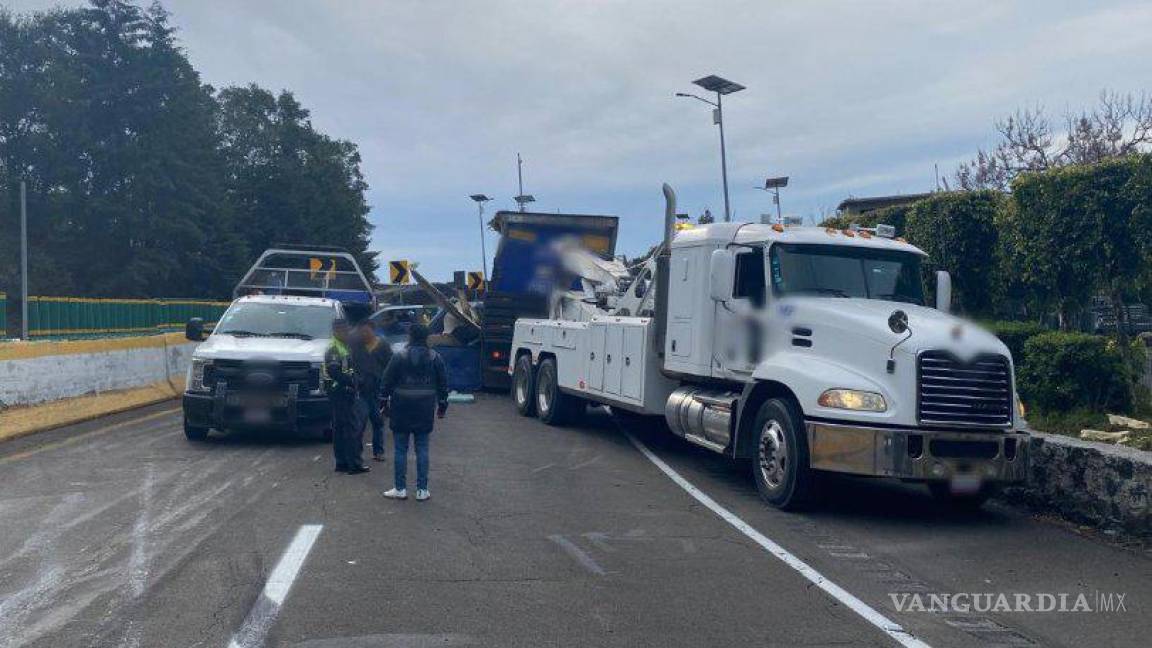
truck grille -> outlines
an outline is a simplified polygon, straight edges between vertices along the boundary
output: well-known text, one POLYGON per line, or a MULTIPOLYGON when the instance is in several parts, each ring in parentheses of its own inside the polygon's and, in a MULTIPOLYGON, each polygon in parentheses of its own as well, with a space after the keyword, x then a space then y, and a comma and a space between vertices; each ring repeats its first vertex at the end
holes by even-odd
POLYGON ((1010 425, 1012 420, 1012 400, 1010 363, 1004 356, 992 354, 979 355, 970 362, 962 362, 947 351, 928 351, 920 354, 918 361, 918 416, 921 424, 1002 426, 1010 425))
POLYGON ((320 380, 319 371, 306 361, 286 361, 282 362, 262 360, 247 361, 239 360, 217 360, 207 368, 205 375, 205 385, 212 389, 219 381, 227 381, 229 391, 286 391, 291 384, 298 384, 302 392, 319 388, 320 380))

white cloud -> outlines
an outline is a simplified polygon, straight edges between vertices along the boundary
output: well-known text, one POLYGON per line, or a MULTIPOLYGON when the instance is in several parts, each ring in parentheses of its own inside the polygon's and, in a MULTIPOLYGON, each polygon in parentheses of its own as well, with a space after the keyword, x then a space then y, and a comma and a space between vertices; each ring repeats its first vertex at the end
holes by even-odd
MULTIPOLYGON (((287 2, 258 0, 236 3, 172 0, 168 2, 192 60, 214 86, 251 82, 295 91, 323 130, 360 143, 375 212, 376 242, 388 255, 423 256, 426 270, 442 278, 475 255, 474 209, 466 194, 484 190, 507 209, 516 190, 515 153, 525 153, 527 190, 539 197, 541 209, 617 213, 623 217, 622 247, 630 253, 645 248, 656 232, 649 222, 660 211, 659 183, 676 183, 685 209, 721 211, 717 136, 705 105, 671 97, 699 76, 715 72, 749 86, 725 102, 733 203, 740 215, 767 210, 768 199, 750 186, 766 175, 791 174, 784 209, 803 214, 834 205, 847 195, 930 189, 934 161, 948 174, 959 160, 993 140, 992 121, 1018 108, 1040 103, 1057 112, 1090 104, 1100 90, 1141 91, 1152 77, 1152 6, 1145 2, 1061 2, 1042 0, 1006 3, 801 1, 517 0, 287 2)), ((18 0, 7 4, 18 11, 43 4, 18 0)))

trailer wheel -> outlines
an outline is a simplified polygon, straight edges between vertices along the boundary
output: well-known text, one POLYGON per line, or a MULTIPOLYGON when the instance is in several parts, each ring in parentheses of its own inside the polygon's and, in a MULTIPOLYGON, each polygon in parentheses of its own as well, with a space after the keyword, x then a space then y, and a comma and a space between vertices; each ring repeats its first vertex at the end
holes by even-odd
POLYGON ((533 366, 530 354, 525 353, 518 358, 515 364, 512 382, 512 394, 518 413, 522 416, 528 417, 536 414, 536 403, 533 366))
POLYGON ((798 510, 811 503, 815 489, 815 476, 810 467, 807 439, 802 427, 802 417, 794 404, 782 399, 768 399, 761 407, 756 417, 754 426, 757 436, 756 452, 752 468, 757 488, 762 498, 771 505, 784 510, 798 510))
POLYGON ((559 387, 557 366, 555 358, 545 358, 541 363, 536 373, 535 388, 535 405, 538 417, 548 425, 559 426, 569 423, 583 406, 584 402, 577 398, 564 393, 559 387))

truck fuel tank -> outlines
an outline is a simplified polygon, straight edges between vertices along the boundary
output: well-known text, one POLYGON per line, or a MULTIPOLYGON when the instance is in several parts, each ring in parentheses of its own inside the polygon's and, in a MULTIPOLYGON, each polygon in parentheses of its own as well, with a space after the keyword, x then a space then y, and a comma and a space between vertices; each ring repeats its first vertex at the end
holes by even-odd
POLYGON ((739 394, 732 392, 706 389, 698 387, 690 386, 677 389, 669 397, 665 405, 665 418, 674 433, 688 440, 718 452, 724 451, 729 444, 732 434, 732 420, 739 394))

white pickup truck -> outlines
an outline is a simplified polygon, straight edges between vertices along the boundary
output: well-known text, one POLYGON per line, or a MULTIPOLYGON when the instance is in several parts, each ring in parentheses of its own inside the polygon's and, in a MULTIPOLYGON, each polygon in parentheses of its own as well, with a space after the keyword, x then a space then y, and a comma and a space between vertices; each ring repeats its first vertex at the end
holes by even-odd
POLYGON ((203 441, 211 430, 262 429, 286 433, 321 433, 330 438, 330 406, 321 381, 321 365, 330 342, 333 319, 369 315, 376 304, 370 285, 351 254, 338 248, 281 246, 264 252, 235 288, 235 300, 205 340, 203 321, 193 320, 186 325, 186 338, 202 342, 193 353, 183 396, 184 430, 188 440, 203 441))
POLYGON ((927 482, 933 493, 952 504, 978 506, 998 484, 1023 480, 1028 468, 1028 443, 1015 394, 1013 364, 1007 348, 993 335, 949 313, 951 282, 946 273, 937 274, 936 308, 926 305, 921 276, 922 250, 892 236, 887 226, 871 231, 728 223, 675 231, 675 194, 666 186, 665 243, 635 279, 587 264, 583 290, 557 294, 549 318, 516 321, 509 367, 518 411, 557 425, 582 412, 587 404, 605 404, 620 412, 663 416, 672 432, 693 443, 735 458, 751 458, 758 491, 767 502, 782 508, 799 507, 812 501, 817 470, 927 482))

